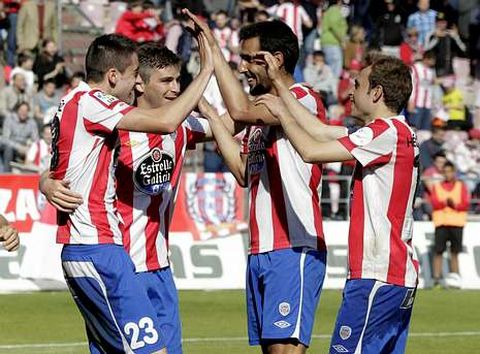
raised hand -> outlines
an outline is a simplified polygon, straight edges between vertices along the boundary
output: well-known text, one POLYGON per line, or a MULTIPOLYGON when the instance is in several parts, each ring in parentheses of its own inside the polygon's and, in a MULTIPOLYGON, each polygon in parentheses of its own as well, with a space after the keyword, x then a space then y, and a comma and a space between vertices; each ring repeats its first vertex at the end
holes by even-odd
POLYGON ((281 65, 280 60, 270 53, 265 51, 260 51, 255 54, 256 57, 262 57, 265 62, 268 76, 273 81, 282 79, 281 78, 281 74, 280 67, 281 65))
POLYGON ((199 51, 201 68, 208 71, 213 72, 214 69, 213 54, 211 47, 208 42, 204 33, 200 32, 197 37, 197 39, 199 46, 199 51))
POLYGON ((182 9, 182 13, 188 17, 189 21, 187 25, 187 30, 188 28, 197 39, 198 33, 203 33, 207 41, 210 46, 215 46, 217 43, 213 34, 213 33, 205 22, 201 20, 195 15, 188 10, 187 8, 182 9))
POLYGON ((254 103, 256 105, 265 105, 269 111, 270 111, 273 116, 278 117, 281 115, 289 112, 287 107, 281 98, 277 96, 270 94, 265 94, 259 96, 255 98, 254 103))

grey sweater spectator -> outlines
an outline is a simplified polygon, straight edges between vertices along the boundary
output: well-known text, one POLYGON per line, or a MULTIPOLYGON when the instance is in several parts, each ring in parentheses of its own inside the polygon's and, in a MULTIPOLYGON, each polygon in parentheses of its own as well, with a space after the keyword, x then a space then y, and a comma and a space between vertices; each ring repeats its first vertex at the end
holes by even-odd
POLYGON ((10 85, 4 88, 0 93, 0 116, 5 118, 9 113, 13 113, 15 107, 18 103, 22 102, 26 102, 32 107, 33 98, 31 94, 27 89, 26 79, 23 74, 17 73, 12 77, 12 81, 10 85))
POLYGON ((336 99, 336 95, 338 80, 334 75, 330 67, 325 63, 325 59, 324 55, 322 51, 314 51, 312 63, 307 64, 303 72, 305 81, 312 85, 313 89, 327 96, 327 103, 332 104, 336 99))
POLYGON ((432 137, 428 140, 424 141, 420 146, 420 164, 423 171, 433 165, 433 159, 436 154, 444 150, 443 146, 445 139, 445 131, 443 128, 435 127, 432 131, 432 137))
POLYGON ((5 119, 3 126, 1 145, 3 157, 4 172, 11 172, 10 162, 18 158, 23 159, 31 143, 38 141, 39 137, 38 127, 33 118, 29 117, 30 108, 29 104, 25 102, 21 102, 15 106, 15 113, 9 114, 5 119))

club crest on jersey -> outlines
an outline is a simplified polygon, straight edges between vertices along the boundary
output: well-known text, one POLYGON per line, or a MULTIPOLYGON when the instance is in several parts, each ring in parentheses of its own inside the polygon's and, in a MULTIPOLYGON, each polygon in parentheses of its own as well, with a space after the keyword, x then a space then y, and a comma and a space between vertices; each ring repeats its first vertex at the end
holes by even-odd
POLYGON ((264 165, 265 161, 264 150, 265 152, 265 142, 264 142, 262 129, 256 127, 251 133, 250 137, 248 141, 248 152, 249 150, 248 158, 248 162, 249 174, 252 175, 260 173, 264 165))
POLYGON ((136 187, 140 192, 151 195, 156 195, 167 189, 170 185, 175 163, 174 162, 174 158, 168 153, 157 148, 154 148, 142 158, 135 170, 134 177, 134 183, 136 187))
POLYGON ((348 340, 346 339, 350 338, 352 331, 351 327, 347 326, 341 326, 340 331, 339 329, 339 333, 340 337, 344 340, 348 340))
POLYGON ((278 309, 280 314, 285 317, 286 316, 290 313, 290 304, 286 302, 283 302, 279 304, 278 309))

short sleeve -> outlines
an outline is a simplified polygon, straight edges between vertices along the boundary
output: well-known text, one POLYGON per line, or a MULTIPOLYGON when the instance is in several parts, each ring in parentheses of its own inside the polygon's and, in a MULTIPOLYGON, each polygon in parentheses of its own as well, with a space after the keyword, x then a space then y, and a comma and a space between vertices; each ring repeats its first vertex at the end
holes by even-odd
POLYGON ((194 117, 195 116, 189 116, 184 122, 183 124, 186 130, 186 143, 188 149, 195 149, 196 144, 203 140, 205 136, 209 129, 209 124, 207 119, 194 117))
POLYGON ((395 136, 392 128, 390 128, 389 124, 382 120, 376 120, 371 124, 358 130, 350 135, 337 139, 353 156, 363 167, 371 166, 382 165, 390 161, 395 143, 395 136))
POLYGON ((85 98, 81 103, 82 114, 86 130, 91 134, 100 135, 110 135, 124 115, 134 108, 115 97, 98 90, 93 90, 84 96, 85 98))

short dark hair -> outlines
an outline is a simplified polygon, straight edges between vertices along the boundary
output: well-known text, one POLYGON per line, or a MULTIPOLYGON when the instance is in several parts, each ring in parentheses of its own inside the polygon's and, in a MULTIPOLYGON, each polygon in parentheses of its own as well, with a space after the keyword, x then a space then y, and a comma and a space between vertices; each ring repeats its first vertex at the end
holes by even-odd
POLYGON ((76 71, 76 73, 75 71, 71 77, 71 79, 78 78, 82 80, 83 82, 85 79, 85 73, 82 71, 76 71))
POLYGON ((394 57, 381 57, 372 63, 369 78, 369 90, 379 86, 383 87, 383 92, 384 102, 387 107, 398 114, 407 104, 412 91, 412 81, 410 69, 408 66, 399 59, 394 57))
POLYGON ((28 102, 24 101, 19 101, 21 102, 17 102, 13 108, 13 111, 16 112, 17 112, 20 107, 24 105, 30 110, 30 104, 28 102))
POLYGON ((456 170, 456 168, 454 164, 450 161, 446 161, 443 167, 443 168, 448 167, 453 168, 451 169, 456 170))
POLYGON ((18 66, 20 66, 21 67, 25 62, 29 60, 33 60, 33 56, 30 53, 26 52, 22 52, 18 54, 17 63, 18 61, 18 66))
POLYGON ((425 51, 423 55, 423 59, 435 59, 436 57, 436 55, 434 51, 432 50, 428 50, 426 51, 425 51))
POLYGON ((221 9, 219 10, 214 14, 217 15, 222 15, 222 14, 226 16, 227 18, 228 16, 228 12, 224 10, 221 9))
POLYGON ((299 55, 298 39, 288 25, 281 21, 277 20, 265 21, 247 25, 240 30, 240 40, 244 40, 257 37, 259 38, 260 45, 260 49, 271 53, 280 52, 284 55, 285 69, 288 73, 293 74, 299 55))
POLYGON ((323 51, 321 50, 317 50, 313 52, 313 56, 315 57, 316 56, 320 56, 324 58, 325 58, 325 55, 323 51))
POLYGON ((441 150, 434 154, 433 158, 434 160, 438 157, 446 158, 446 156, 445 152, 441 150))
POLYGON ((108 34, 97 37, 90 45, 86 55, 85 64, 87 81, 100 82, 103 80, 105 74, 109 69, 114 68, 123 73, 131 63, 132 56, 136 51, 137 47, 135 42, 128 38, 117 34, 108 34))
POLYGON ((54 78, 50 78, 46 80, 43 83, 43 87, 47 85, 47 84, 51 84, 52 82, 55 86, 56 84, 56 80, 54 78))
POLYGON ((152 70, 157 69, 161 69, 170 66, 181 66, 181 59, 176 54, 166 47, 152 42, 140 44, 138 51, 139 59, 139 74, 142 79, 146 84, 150 79, 152 70))

